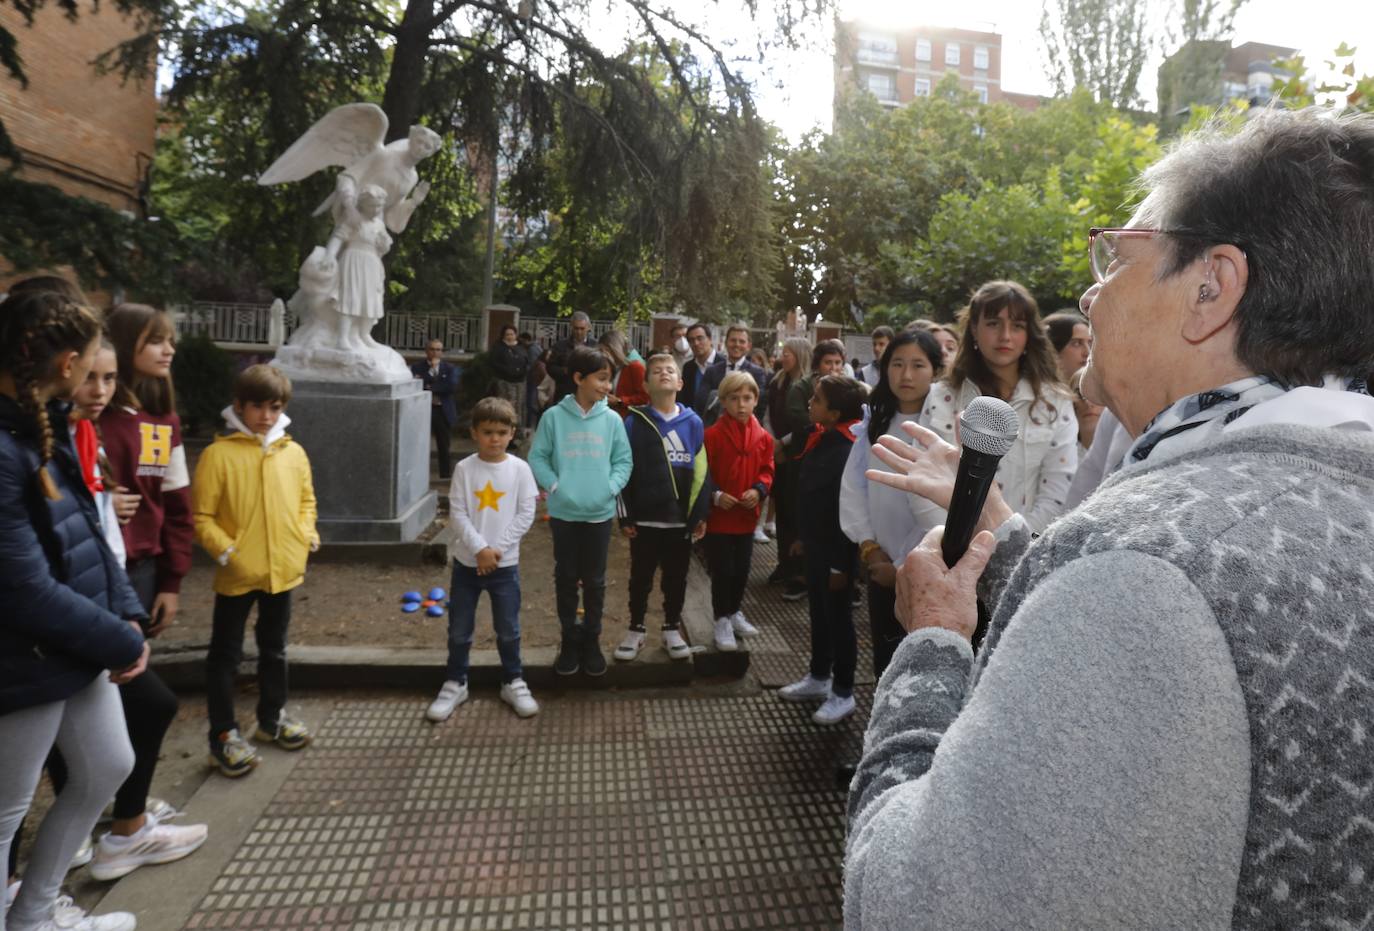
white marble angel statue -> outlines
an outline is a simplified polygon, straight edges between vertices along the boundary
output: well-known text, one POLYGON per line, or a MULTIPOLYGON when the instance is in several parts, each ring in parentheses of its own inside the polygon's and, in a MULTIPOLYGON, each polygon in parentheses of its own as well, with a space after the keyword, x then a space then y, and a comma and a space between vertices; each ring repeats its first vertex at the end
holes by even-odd
POLYGON ((307 378, 388 383, 412 378, 400 354, 372 339, 369 329, 384 314, 385 277, 381 259, 392 243, 387 231, 400 234, 429 192, 429 183, 420 181, 415 165, 439 149, 442 139, 426 127, 412 126, 406 139, 384 144, 389 122, 384 112, 374 104, 358 103, 337 107, 319 120, 257 179, 262 186, 297 181, 327 167, 343 167, 335 180, 335 191, 316 209, 315 215, 329 211, 335 225, 327 247, 315 249, 300 268, 300 288, 288 304, 301 317, 301 325, 278 353, 275 363, 293 374, 307 378))

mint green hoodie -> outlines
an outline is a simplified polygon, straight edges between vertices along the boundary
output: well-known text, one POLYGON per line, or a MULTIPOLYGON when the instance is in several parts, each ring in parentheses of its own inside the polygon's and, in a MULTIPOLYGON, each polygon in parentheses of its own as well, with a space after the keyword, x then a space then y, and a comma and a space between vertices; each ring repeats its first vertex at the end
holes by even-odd
POLYGON ((563 520, 598 523, 615 517, 617 496, 629 480, 633 464, 631 450, 622 419, 601 399, 586 414, 571 393, 542 415, 527 460, 540 487, 549 491, 547 506, 550 517, 563 520))

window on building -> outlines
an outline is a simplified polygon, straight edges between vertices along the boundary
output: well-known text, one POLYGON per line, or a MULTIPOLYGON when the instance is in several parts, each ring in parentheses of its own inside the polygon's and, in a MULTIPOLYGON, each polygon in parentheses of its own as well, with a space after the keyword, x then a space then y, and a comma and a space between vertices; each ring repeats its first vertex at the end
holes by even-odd
POLYGON ((989 99, 989 87, 979 85, 974 88, 975 91, 981 104, 987 104, 989 99))
POLYGON ((895 101, 897 97, 895 75, 881 72, 865 72, 862 77, 863 83, 867 90, 881 101, 895 101))
POLYGON ((960 46, 956 43, 947 43, 945 49, 945 62, 947 66, 958 66, 960 63, 960 46))
POLYGON ((914 83, 914 95, 917 97, 929 97, 931 93, 931 83, 929 79, 925 79, 917 78, 914 83))
POLYGON ((932 49, 930 39, 917 38, 916 43, 916 49, 915 56, 917 61, 929 62, 932 58, 932 49))
POLYGON ((975 47, 974 54, 974 68, 980 70, 987 70, 989 66, 989 49, 983 46, 975 47))
POLYGON ((898 59, 898 49, 896 37, 889 34, 867 31, 863 31, 858 34, 857 47, 857 55, 860 62, 867 62, 885 64, 896 64, 898 59))

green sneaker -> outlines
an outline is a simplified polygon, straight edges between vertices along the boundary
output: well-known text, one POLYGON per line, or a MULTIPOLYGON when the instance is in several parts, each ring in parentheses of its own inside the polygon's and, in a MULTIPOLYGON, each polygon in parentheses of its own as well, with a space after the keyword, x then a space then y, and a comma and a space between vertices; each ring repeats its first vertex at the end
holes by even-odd
POLYGON ((230 778, 242 777, 252 771, 259 764, 259 758, 255 749, 239 733, 236 728, 220 734, 217 739, 211 741, 209 762, 211 766, 230 778))
POLYGON ((312 736, 303 722, 292 718, 283 711, 279 714, 274 730, 270 731, 260 723, 254 737, 257 742, 271 742, 283 749, 290 751, 300 750, 311 742, 312 736))

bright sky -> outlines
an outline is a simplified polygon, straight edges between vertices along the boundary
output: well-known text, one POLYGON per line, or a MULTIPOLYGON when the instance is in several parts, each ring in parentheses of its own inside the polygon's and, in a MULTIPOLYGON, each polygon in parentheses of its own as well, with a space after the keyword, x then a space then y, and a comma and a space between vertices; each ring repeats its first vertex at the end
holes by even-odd
MULTIPOLYGON (((996 31, 1003 35, 1002 83, 1005 90, 1050 94, 1050 86, 1043 70, 1039 37, 1040 3, 1035 0, 961 0, 959 16, 951 13, 952 4, 913 3, 909 0, 842 0, 845 18, 859 16, 894 25, 932 24, 996 31)), ((1249 0, 1236 18, 1234 42, 1254 41, 1300 48, 1311 66, 1321 62, 1344 40, 1358 48, 1356 62, 1361 74, 1374 73, 1374 4, 1363 0, 1303 0, 1300 16, 1292 0, 1249 0)), ((758 75, 758 97, 763 116, 782 127, 793 141, 814 125, 829 129, 833 88, 829 24, 811 37, 810 48, 798 52, 772 51, 761 75, 755 67, 749 73, 758 75)), ((1142 74, 1141 89, 1149 107, 1153 107, 1155 74, 1164 52, 1158 50, 1142 74)), ((1170 5, 1168 0, 1150 0, 1156 35, 1163 36, 1170 5)), ((719 4, 706 3, 717 22, 730 0, 720 0, 719 4)), ((702 0, 679 0, 680 10, 699 5, 702 0)), ((712 32, 722 35, 723 22, 712 32)), ((749 29, 743 20, 738 28, 749 29)))

